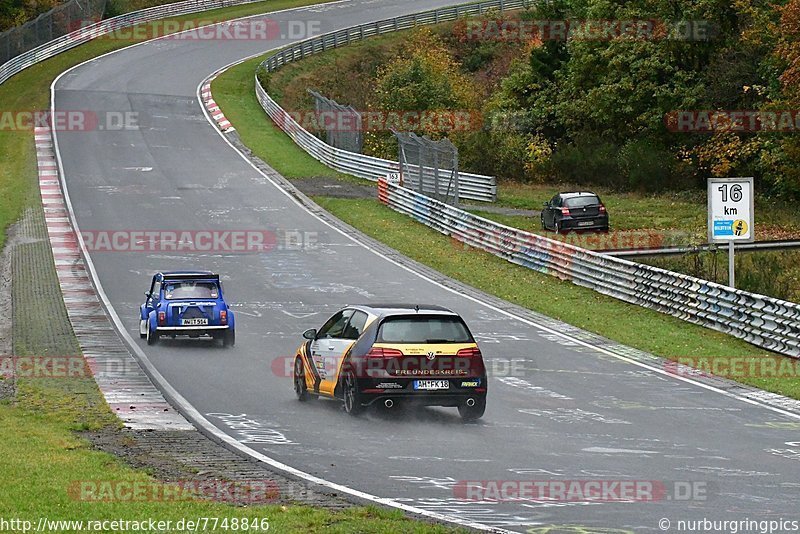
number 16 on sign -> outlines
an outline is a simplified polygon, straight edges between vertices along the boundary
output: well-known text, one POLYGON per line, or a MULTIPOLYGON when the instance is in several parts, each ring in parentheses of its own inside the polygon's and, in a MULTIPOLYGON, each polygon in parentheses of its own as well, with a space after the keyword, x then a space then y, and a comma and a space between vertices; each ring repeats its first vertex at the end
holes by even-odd
POLYGON ((708 178, 708 238, 710 243, 728 243, 729 257, 729 287, 735 287, 734 258, 734 242, 752 242, 754 238, 754 196, 753 177, 747 178, 708 178))

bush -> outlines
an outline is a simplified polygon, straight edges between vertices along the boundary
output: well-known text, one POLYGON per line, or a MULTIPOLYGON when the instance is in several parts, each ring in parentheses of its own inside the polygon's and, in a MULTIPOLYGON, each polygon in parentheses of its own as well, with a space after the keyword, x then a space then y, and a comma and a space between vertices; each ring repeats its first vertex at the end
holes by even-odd
POLYGON ((550 174, 562 182, 571 182, 579 184, 599 185, 618 189, 625 185, 619 167, 617 157, 619 147, 611 143, 594 138, 587 138, 567 145, 557 146, 550 160, 550 174))
POLYGON ((673 180, 675 173, 675 167, 672 154, 666 149, 655 142, 646 138, 629 140, 622 148, 617 158, 625 189, 654 192, 675 187, 673 180))

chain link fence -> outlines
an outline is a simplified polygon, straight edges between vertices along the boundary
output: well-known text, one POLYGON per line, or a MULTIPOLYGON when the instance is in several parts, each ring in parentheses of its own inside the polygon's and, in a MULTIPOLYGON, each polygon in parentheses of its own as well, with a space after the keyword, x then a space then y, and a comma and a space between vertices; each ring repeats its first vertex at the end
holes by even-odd
POLYGON ((424 136, 420 137, 412 132, 400 132, 392 130, 398 142, 398 149, 401 175, 404 185, 409 188, 430 196, 442 202, 455 206, 459 203, 458 149, 447 139, 436 141, 424 136))
POLYGON ((105 12, 108 0, 71 0, 66 3, 58 6, 47 12, 40 15, 35 19, 0 34, 0 64, 4 63, 17 56, 52 40, 72 32, 94 22, 101 20, 105 12))
POLYGON ((357 153, 362 153, 363 145, 363 131, 361 114, 351 106, 344 106, 308 88, 309 93, 314 97, 318 133, 325 133, 324 139, 328 145, 344 150, 357 153))

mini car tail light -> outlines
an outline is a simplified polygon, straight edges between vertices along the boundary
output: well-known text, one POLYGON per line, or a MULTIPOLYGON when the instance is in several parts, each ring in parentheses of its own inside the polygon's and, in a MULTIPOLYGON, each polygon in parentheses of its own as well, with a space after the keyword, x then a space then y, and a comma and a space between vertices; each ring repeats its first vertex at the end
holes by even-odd
POLYGON ((164 325, 166 321, 166 315, 164 311, 159 311, 158 314, 158 324, 160 325, 164 325))
POLYGON ((227 323, 227 311, 225 310, 221 310, 220 313, 220 322, 222 325, 226 325, 227 323))
POLYGON ((561 210, 562 215, 570 215, 570 211, 569 208, 565 207, 562 207, 561 210))
POLYGON ((402 351, 395 349, 379 347, 373 347, 366 355, 367 358, 387 358, 402 357, 403 355, 402 351))

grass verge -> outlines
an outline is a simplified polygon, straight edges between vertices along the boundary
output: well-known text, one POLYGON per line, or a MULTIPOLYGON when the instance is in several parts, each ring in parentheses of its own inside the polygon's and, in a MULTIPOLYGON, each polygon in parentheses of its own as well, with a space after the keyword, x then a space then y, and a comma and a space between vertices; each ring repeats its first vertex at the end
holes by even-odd
MULTIPOLYGON (((315 201, 342 220, 410 257, 460 281, 512 302, 622 343, 670 359, 687 358, 759 358, 770 354, 737 339, 648 309, 630 305, 579 286, 517 266, 482 251, 453 245, 450 239, 372 200, 339 199, 316 197, 315 201)), ((252 83, 254 69, 260 60, 254 59, 231 69, 218 78, 212 86, 215 99, 252 152, 289 178, 302 178, 314 175, 337 175, 313 160, 268 120, 253 94, 252 83)), ((794 377, 738 377, 740 381, 769 391, 800 399, 800 378, 794 377)))
MULTIPOLYGON (((703 190, 654 194, 623 193, 606 188, 583 185, 547 183, 543 184, 502 181, 498 185, 497 206, 531 210, 537 210, 558 191, 591 189, 600 195, 608 207, 611 216, 612 232, 607 238, 584 240, 581 245, 590 248, 622 248, 633 239, 625 233, 633 231, 653 234, 653 243, 669 241, 663 245, 706 242, 706 196, 703 190)), ((314 111, 314 103, 306 89, 311 88, 342 103, 365 109, 374 99, 374 81, 381 68, 398 56, 400 49, 409 39, 410 30, 383 35, 290 63, 268 76, 271 96, 287 110, 314 111), (350 76, 341 76, 346 71, 350 76)), ((779 239, 800 235, 800 211, 768 199, 757 199, 756 211, 758 239, 779 239)), ((485 212, 479 214, 503 224, 541 233, 538 217, 514 216, 485 212)), ((453 32, 453 23, 448 22, 429 27, 448 41, 453 32)), ((480 79, 488 73, 480 69, 467 75, 480 79)), ((458 54, 461 50, 451 50, 458 60, 464 60, 458 54)), ((469 211, 480 210, 480 204, 475 204, 469 211)))
MULTIPOLYGON (((172 526, 165 531, 176 531, 180 519, 217 518, 219 527, 201 530, 225 532, 233 530, 264 531, 263 519, 276 532, 360 532, 391 533, 454 532, 449 528, 406 519, 401 512, 370 507, 354 507, 339 511, 296 505, 235 506, 204 500, 166 500, 120 497, 100 502, 82 499, 73 489, 82 481, 116 484, 120 489, 137 483, 149 488, 159 484, 146 471, 131 468, 115 456, 92 449, 92 445, 74 432, 118 428, 119 421, 112 415, 92 378, 10 378, 4 374, 12 360, 0 357, 0 479, 4 497, 0 501, 0 519, 21 521, 10 528, 32 530, 41 518, 85 523, 81 525, 45 523, 41 531, 129 530, 150 531, 146 523, 135 526, 87 526, 87 521, 117 520, 128 521, 172 521, 172 526), (260 528, 243 528, 244 520, 260 528)), ((22 238, 11 251, 13 278, 13 352, 14 356, 71 356, 80 352, 67 318, 44 225, 43 212, 37 186, 33 132, 0 129, 0 247, 5 244, 8 225, 26 215, 20 225, 22 238)), ((5 110, 32 110, 48 108, 50 83, 62 71, 85 60, 131 43, 100 39, 67 52, 23 72, 0 86, 0 99, 5 110)), ((275 0, 202 14, 204 20, 221 20, 318 2, 314 0, 275 0)))
MULTIPOLYGON (((28 68, 0 85, 0 99, 3 111, 18 112, 49 109, 49 88, 54 79, 62 72, 89 59, 133 44, 130 39, 115 39, 108 36, 94 40, 28 68)), ((5 242, 5 230, 10 224, 19 219, 25 208, 31 206, 36 196, 36 183, 35 176, 36 162, 32 131, 15 129, 2 124, 0 128, 0 249, 5 242)), ((267 0, 267 1, 166 19, 174 22, 221 21, 278 10, 319 3, 319 0, 267 0)), ((136 35, 131 31, 125 31, 125 35, 136 35)))

